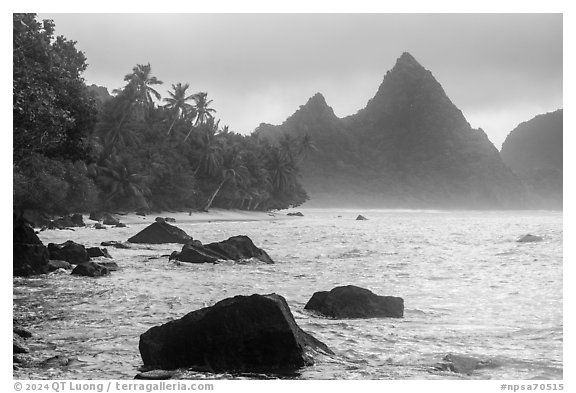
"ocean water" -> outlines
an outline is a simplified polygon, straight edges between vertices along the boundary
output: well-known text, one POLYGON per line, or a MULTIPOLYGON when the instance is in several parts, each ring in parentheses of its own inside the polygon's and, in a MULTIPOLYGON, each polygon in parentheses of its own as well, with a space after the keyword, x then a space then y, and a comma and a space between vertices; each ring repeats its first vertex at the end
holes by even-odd
MULTIPOLYGON (((35 335, 26 342, 37 360, 59 355, 75 360, 62 367, 38 365, 13 371, 16 379, 133 379, 142 363, 138 349, 139 335, 152 327, 234 295, 277 293, 285 297, 299 326, 334 349, 335 356, 316 354, 316 365, 302 369, 294 378, 307 379, 563 379, 562 213, 541 211, 525 212, 476 212, 302 209, 305 216, 245 222, 175 223, 189 234, 205 243, 244 233, 270 254, 277 264, 250 263, 190 264, 169 261, 167 256, 181 245, 140 246, 127 250, 108 248, 121 269, 104 278, 75 277, 62 270, 36 278, 15 278, 13 282, 14 316, 35 335), (314 292, 348 284, 365 287, 378 294, 404 297, 406 315, 401 319, 362 319, 338 320, 316 317, 303 309, 314 292), (467 376, 433 368, 448 353, 474 357, 486 365, 467 376), (516 243, 517 239, 528 232, 545 238, 538 243, 516 243), (369 218, 366 222, 354 220, 359 213, 369 218)), ((39 236, 45 243, 72 240, 88 246, 98 246, 103 240, 125 240, 145 227, 142 223, 123 228, 42 231, 39 236)), ((228 375, 201 374, 189 371, 182 374, 186 378, 232 378, 228 375)))

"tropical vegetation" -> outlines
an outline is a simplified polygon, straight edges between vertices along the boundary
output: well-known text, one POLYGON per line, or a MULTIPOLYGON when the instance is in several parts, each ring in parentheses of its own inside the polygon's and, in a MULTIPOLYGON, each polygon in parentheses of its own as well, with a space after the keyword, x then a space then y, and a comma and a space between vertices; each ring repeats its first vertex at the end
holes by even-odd
POLYGON ((153 75, 151 64, 138 64, 124 77, 125 85, 106 98, 95 94, 86 84, 82 76, 87 67, 85 55, 75 48, 75 42, 54 34, 54 24, 51 20, 38 21, 35 14, 13 14, 13 200, 15 209, 28 209, 49 213, 65 213, 74 211, 121 210, 209 209, 213 207, 258 210, 281 209, 301 205, 308 197, 300 182, 299 165, 313 145, 308 137, 302 139, 286 138, 276 145, 254 135, 243 135, 232 131, 215 117, 217 112, 207 92, 191 93, 189 83, 174 83, 166 98, 157 89, 163 82, 153 75))

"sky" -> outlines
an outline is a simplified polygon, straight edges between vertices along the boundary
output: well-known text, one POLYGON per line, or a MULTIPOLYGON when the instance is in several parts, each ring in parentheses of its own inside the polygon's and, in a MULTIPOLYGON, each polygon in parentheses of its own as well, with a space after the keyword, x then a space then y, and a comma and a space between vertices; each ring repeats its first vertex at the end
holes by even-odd
POLYGON ((157 89, 165 98, 173 83, 190 83, 190 92, 207 91, 219 119, 233 131, 245 134, 252 132, 260 123, 280 124, 317 92, 322 93, 337 116, 342 117, 356 113, 374 96, 386 72, 391 69, 402 52, 410 52, 439 81, 450 98, 474 128, 482 128, 498 150, 509 132, 520 123, 539 114, 563 108, 563 14, 386 14, 382 13, 300 14, 112 14, 81 13, 73 14, 38 13, 40 19, 54 19, 57 34, 77 42, 76 47, 86 54, 88 66, 83 78, 88 82, 107 87, 110 91, 125 84, 123 78, 137 64, 151 64, 153 74, 165 83, 157 89))

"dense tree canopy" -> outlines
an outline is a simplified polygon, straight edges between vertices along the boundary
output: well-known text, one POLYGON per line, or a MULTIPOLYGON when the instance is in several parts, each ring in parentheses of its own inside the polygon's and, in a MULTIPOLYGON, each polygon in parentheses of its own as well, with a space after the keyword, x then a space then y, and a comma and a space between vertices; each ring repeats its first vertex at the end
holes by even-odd
POLYGON ((82 79, 82 73, 86 68, 86 57, 74 48, 75 43, 62 37, 54 37, 54 24, 50 21, 38 22, 34 14, 14 14, 14 203, 16 208, 41 210, 50 213, 111 209, 207 209, 215 207, 255 210, 281 209, 302 204, 309 198, 300 184, 298 166, 312 144, 310 140, 291 140, 281 145, 271 145, 254 136, 245 136, 231 131, 214 117, 216 112, 206 92, 190 93, 188 83, 177 82, 164 100, 155 87, 162 83, 154 74, 150 64, 138 64, 125 77, 126 85, 115 93, 111 99, 97 103, 82 79))

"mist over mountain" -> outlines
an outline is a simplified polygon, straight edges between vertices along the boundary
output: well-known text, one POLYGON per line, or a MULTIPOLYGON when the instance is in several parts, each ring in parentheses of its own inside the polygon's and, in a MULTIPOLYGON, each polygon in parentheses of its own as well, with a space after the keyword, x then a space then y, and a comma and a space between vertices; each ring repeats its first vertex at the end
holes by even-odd
POLYGON ((481 129, 473 129, 460 111, 450 100, 437 80, 408 53, 403 53, 391 70, 387 72, 375 96, 356 114, 341 119, 336 116, 321 94, 317 94, 279 126, 263 124, 254 131, 262 137, 277 140, 284 134, 295 136, 309 135, 317 148, 303 161, 303 183, 311 198, 309 206, 344 206, 438 208, 510 208, 523 207, 527 201, 526 189, 520 180, 501 159, 500 154, 481 129))
POLYGON ((553 112, 539 115, 528 121, 519 124, 507 137, 502 146, 501 155, 505 163, 520 177, 532 194, 536 195, 537 199, 536 203, 544 207, 562 207, 563 177, 563 110, 561 109, 553 112))

